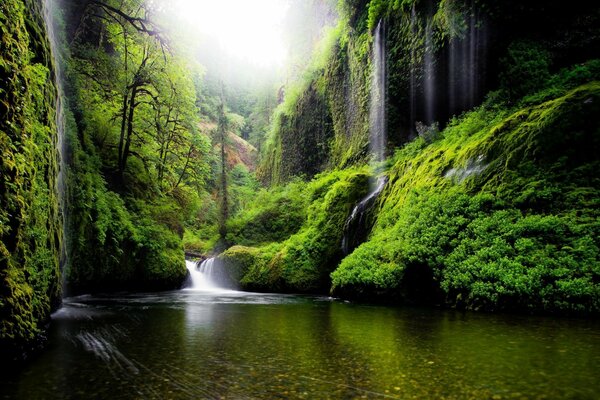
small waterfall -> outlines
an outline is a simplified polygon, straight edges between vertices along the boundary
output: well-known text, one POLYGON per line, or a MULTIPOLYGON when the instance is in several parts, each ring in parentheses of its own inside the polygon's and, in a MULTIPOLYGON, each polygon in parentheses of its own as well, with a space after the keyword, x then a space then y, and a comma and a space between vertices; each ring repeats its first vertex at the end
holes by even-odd
POLYGON ((224 269, 219 266, 215 257, 202 261, 199 265, 197 261, 186 260, 186 266, 189 272, 190 278, 190 284, 189 289, 208 291, 221 291, 228 288, 228 278, 225 273, 224 269))
POLYGON ((487 166, 484 162, 484 155, 480 155, 475 159, 469 159, 465 167, 461 168, 453 168, 447 171, 444 175, 445 178, 450 179, 457 183, 462 183, 466 179, 473 175, 479 175, 484 171, 487 166))
POLYGON ((386 103, 387 76, 386 73, 386 62, 385 29, 383 20, 380 20, 375 30, 373 49, 373 59, 371 87, 370 112, 369 118, 370 122, 370 150, 375 162, 379 162, 385 159, 387 136, 386 103))
POLYGON ((387 183, 387 176, 382 176, 377 179, 377 184, 374 190, 372 191, 355 206, 351 214, 344 225, 344 235, 342 241, 342 251, 344 255, 348 255, 352 251, 359 245, 365 241, 369 232, 371 227, 368 220, 368 214, 375 202, 377 198, 384 188, 387 183))
POLYGON ((56 33, 56 22, 54 18, 54 0, 43 0, 43 13, 54 66, 54 81, 56 88, 56 110, 55 121, 57 132, 57 141, 55 145, 58 153, 58 170, 56 184, 56 190, 59 203, 60 217, 63 227, 62 231, 61 256, 60 263, 63 274, 63 289, 65 283, 64 278, 66 275, 64 270, 66 265, 68 265, 67 224, 67 209, 66 164, 67 145, 65 134, 66 127, 65 122, 64 103, 64 93, 63 60, 61 56, 60 43, 56 33))

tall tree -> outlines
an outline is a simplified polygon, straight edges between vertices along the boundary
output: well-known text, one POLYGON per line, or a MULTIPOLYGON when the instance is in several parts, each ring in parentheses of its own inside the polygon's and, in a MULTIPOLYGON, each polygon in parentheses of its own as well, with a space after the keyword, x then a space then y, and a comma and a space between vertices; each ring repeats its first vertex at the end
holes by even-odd
POLYGON ((223 85, 221 82, 221 100, 218 109, 218 138, 220 146, 221 175, 220 184, 221 204, 221 208, 219 224, 219 234, 223 240, 226 236, 227 233, 226 222, 229 216, 227 178, 227 164, 225 148, 226 144, 227 120, 225 112, 224 95, 223 85))

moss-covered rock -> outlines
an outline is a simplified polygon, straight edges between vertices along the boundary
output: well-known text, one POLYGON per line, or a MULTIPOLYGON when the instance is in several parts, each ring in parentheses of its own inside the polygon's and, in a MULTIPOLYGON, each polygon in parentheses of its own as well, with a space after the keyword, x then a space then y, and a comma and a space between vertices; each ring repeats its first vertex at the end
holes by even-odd
POLYGON ((453 122, 442 134, 443 138, 429 145, 419 139, 398 152, 390 172, 390 181, 381 198, 381 209, 370 240, 344 259, 332 276, 334 293, 349 297, 382 297, 399 301, 419 301, 423 295, 430 301, 476 309, 587 313, 600 311, 600 250, 594 239, 600 232, 598 209, 600 183, 593 172, 599 167, 600 133, 598 125, 592 116, 600 112, 600 83, 593 82, 537 105, 509 111, 481 108, 453 122))
POLYGON ((48 321, 50 313, 60 302, 61 292, 59 261, 63 228, 59 216, 57 192, 58 155, 56 150, 57 132, 55 121, 56 96, 49 44, 45 34, 41 2, 16 0, 2 3, 0 15, 0 28, 2 35, 0 42, 0 150, 2 156, 0 164, 0 359, 9 360, 23 357, 36 344, 48 321))
MULTIPOLYGON (((270 291, 325 292, 329 286, 329 275, 342 257, 342 241, 345 223, 353 207, 367 193, 369 175, 366 168, 336 171, 318 176, 305 187, 302 194, 289 190, 282 192, 305 198, 303 211, 306 215, 306 219, 298 231, 290 235, 281 242, 275 242, 257 247, 234 246, 220 256, 230 268, 234 268, 242 274, 240 282, 243 288, 251 290, 270 291)), ((245 224, 254 226, 262 221, 261 215, 250 212, 248 216, 255 216, 255 219, 247 218, 245 224)))
POLYGON ((489 91, 501 89, 496 95, 514 103, 546 85, 550 74, 598 56, 600 10, 596 7, 582 3, 574 7, 565 7, 557 2, 550 4, 538 0, 525 4, 515 1, 419 0, 344 0, 339 2, 340 24, 322 40, 327 44, 314 57, 301 81, 292 88, 274 121, 259 172, 263 182, 274 184, 284 183, 296 176, 312 177, 317 172, 363 164, 369 157, 369 119, 373 48, 377 27, 381 23, 380 36, 385 48, 387 137, 389 149, 405 144, 419 134, 419 124, 444 126, 452 118, 480 104, 489 91))

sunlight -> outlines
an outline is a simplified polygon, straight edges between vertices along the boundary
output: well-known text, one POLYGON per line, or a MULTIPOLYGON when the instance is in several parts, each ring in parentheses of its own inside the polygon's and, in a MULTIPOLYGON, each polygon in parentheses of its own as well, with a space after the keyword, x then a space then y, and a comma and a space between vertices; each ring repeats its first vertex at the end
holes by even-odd
POLYGON ((282 66, 286 53, 282 38, 282 23, 288 7, 286 0, 177 0, 178 13, 196 29, 203 34, 216 38, 223 51, 242 60, 262 67, 282 66))

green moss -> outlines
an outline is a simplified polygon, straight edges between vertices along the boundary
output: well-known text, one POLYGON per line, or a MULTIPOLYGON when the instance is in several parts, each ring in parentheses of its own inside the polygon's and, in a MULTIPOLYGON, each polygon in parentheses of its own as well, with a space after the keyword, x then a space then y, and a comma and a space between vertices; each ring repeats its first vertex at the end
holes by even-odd
POLYGON ((284 186, 279 186, 266 190, 259 191, 254 198, 253 206, 228 221, 228 229, 227 242, 248 246, 255 246, 267 243, 281 241, 299 230, 306 218, 305 210, 309 201, 304 182, 297 179, 284 186))
MULTIPOLYGON (((243 273, 241 283, 244 288, 255 290, 270 290, 310 292, 326 290, 329 286, 329 274, 341 259, 341 244, 345 222, 355 204, 367 193, 369 174, 365 168, 342 170, 319 175, 307 185, 293 183, 284 188, 275 188, 269 192, 274 199, 274 204, 296 204, 298 208, 298 215, 306 215, 295 229, 283 231, 282 241, 255 247, 234 246, 220 256, 230 265, 238 266, 243 273)), ((265 210, 263 202, 259 198, 255 209, 244 216, 245 225, 239 228, 242 232, 252 227, 254 232, 267 232, 273 221, 264 218, 265 210)), ((255 243, 263 243, 273 238, 270 232, 253 238, 255 243)), ((272 206, 267 206, 266 211, 270 210, 272 206)))
POLYGON ((523 310, 551 312, 598 312, 600 304, 598 281, 600 261, 598 245, 592 239, 599 233, 598 215, 599 183, 593 171, 600 167, 595 153, 599 146, 598 126, 589 118, 600 111, 600 82, 591 82, 544 103, 512 111, 480 108, 454 121, 442 133, 442 139, 428 145, 421 140, 409 144, 397 153, 390 171, 390 181, 382 195, 380 212, 370 239, 348 256, 332 274, 333 292, 348 297, 392 299, 396 301, 415 301, 426 292, 428 300, 468 308, 494 310, 523 310), (472 174, 459 174, 470 168, 472 174))
POLYGON ((32 348, 47 322, 50 312, 59 303, 61 294, 59 260, 62 234, 56 190, 58 163, 56 150, 57 132, 55 124, 55 104, 56 90, 52 81, 49 45, 45 37, 40 2, 12 1, 2 5, 0 16, 0 28, 2 35, 0 42, 0 131, 0 150, 2 157, 0 168, 0 354, 6 361, 19 357, 32 348))

